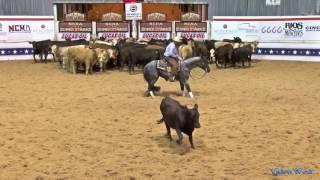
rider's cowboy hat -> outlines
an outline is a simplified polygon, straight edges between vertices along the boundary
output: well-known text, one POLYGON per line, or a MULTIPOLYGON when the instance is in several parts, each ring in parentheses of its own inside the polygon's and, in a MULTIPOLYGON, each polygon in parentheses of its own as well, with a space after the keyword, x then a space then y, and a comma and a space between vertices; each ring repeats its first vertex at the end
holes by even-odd
POLYGON ((173 39, 173 41, 177 42, 181 42, 181 37, 179 36, 175 36, 173 39))

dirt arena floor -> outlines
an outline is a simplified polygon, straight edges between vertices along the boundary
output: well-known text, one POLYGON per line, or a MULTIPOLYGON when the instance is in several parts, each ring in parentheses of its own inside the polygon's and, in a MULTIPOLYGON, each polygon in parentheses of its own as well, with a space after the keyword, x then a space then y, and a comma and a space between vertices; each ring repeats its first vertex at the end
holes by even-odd
MULTIPOLYGON (((201 79, 191 79, 190 83, 199 105, 201 128, 194 131, 195 150, 190 148, 187 136, 184 136, 183 145, 179 146, 165 137, 165 125, 156 123, 161 117, 159 106, 162 98, 168 95, 191 107, 194 102, 189 98, 179 96, 179 83, 169 83, 161 80, 157 83, 162 87, 160 96, 153 98, 143 96, 146 86, 141 73, 129 76, 126 72, 110 71, 86 76, 82 74, 73 75, 65 72, 55 63, 35 64, 31 61, 8 61, 0 63, 0 179, 36 180, 57 179, 63 180, 102 179, 122 179, 126 180, 143 179, 169 180, 173 179, 184 180, 239 180, 243 179, 256 180, 308 179, 316 180, 320 179, 320 63, 263 61, 255 62, 252 68, 218 70, 214 68, 208 75, 201 79), (302 168, 306 170, 312 170, 312 174, 296 175, 273 175, 271 169, 283 169, 302 168)), ((173 130, 173 139, 178 138, 173 130)))

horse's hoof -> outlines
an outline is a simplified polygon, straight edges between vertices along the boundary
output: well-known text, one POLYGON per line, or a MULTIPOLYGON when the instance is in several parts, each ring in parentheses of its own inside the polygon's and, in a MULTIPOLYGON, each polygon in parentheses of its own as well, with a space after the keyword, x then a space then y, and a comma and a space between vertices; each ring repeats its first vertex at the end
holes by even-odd
POLYGON ((146 97, 150 96, 149 91, 146 91, 144 94, 145 98, 146 97))

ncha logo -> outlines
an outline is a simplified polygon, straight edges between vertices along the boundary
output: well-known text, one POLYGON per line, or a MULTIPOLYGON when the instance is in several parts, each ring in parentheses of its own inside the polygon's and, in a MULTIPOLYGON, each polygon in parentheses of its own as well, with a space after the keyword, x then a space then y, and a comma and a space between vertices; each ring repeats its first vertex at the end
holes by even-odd
POLYGON ((31 30, 30 25, 9 25, 9 32, 31 32, 31 30))

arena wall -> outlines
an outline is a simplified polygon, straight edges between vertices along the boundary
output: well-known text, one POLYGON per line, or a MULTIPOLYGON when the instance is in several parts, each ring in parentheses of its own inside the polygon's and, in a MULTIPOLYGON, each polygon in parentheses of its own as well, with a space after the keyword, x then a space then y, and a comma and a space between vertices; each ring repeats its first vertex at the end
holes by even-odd
POLYGON ((16 60, 31 59, 33 58, 32 54, 33 52, 31 44, 28 42, 33 41, 39 41, 49 39, 53 40, 54 36, 54 23, 53 16, 0 16, 0 60, 16 60))
POLYGON ((211 25, 211 39, 215 39, 219 40, 226 39, 231 39, 236 36, 240 37, 243 41, 258 41, 259 43, 258 48, 255 53, 254 59, 281 60, 317 61, 320 61, 320 50, 319 46, 320 42, 320 16, 270 16, 260 17, 254 16, 232 17, 228 16, 224 17, 218 16, 212 18, 211 25))

